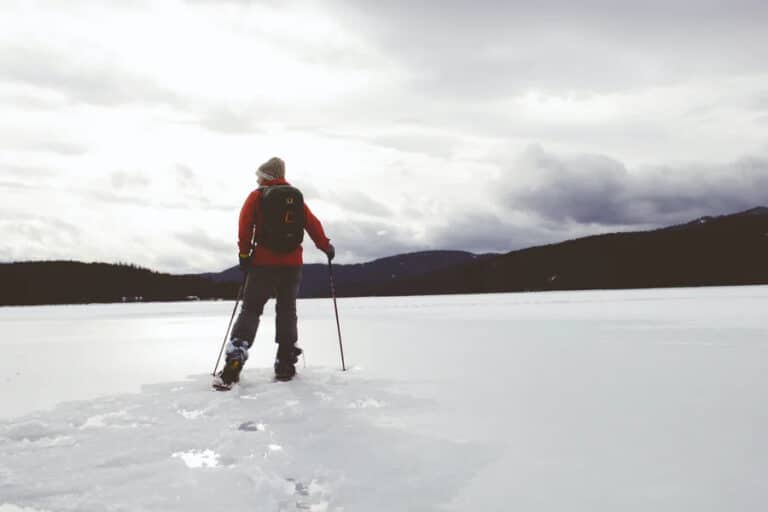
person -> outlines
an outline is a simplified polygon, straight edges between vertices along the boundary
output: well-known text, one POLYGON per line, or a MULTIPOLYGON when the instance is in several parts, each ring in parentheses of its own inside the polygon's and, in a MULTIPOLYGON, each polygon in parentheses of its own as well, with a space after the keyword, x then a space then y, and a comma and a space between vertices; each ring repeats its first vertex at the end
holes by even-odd
POLYGON ((226 347, 226 364, 217 377, 220 385, 229 386, 239 381, 240 372, 248 357, 248 351, 253 344, 265 303, 273 296, 276 300, 276 335, 277 351, 274 366, 276 379, 289 380, 296 374, 295 365, 302 350, 296 344, 298 339, 296 301, 301 282, 303 258, 302 240, 306 229, 316 247, 325 253, 330 261, 335 257, 335 251, 320 222, 304 202, 301 192, 285 180, 285 162, 275 156, 260 166, 256 172, 259 187, 249 194, 240 212, 238 238, 240 268, 247 273, 241 308, 226 347))

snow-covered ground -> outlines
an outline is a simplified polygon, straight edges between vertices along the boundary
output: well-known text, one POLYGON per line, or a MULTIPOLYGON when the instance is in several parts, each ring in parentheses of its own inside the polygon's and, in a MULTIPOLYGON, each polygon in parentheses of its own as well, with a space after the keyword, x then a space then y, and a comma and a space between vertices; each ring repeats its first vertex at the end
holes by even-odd
POLYGON ((768 318, 768 287, 719 288, 351 299, 339 300, 348 372, 341 373, 335 324, 330 300, 300 300, 300 337, 307 354, 306 366, 292 383, 272 383, 270 365, 274 350, 273 312, 267 313, 241 385, 228 394, 209 390, 210 374, 233 306, 230 302, 0 308, 0 512, 61 511, 119 511, 262 510, 366 511, 435 510, 490 511, 706 511, 763 510, 768 500, 768 318))

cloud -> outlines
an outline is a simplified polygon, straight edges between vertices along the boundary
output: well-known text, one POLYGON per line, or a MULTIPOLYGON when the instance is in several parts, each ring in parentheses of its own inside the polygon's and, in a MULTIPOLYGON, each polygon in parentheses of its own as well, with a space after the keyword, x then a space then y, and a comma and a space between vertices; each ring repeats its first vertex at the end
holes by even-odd
MULTIPOLYGON (((202 208, 210 210, 214 210, 231 211, 234 205, 221 203, 211 199, 212 195, 211 190, 212 181, 203 178, 189 166, 182 164, 177 164, 174 170, 176 189, 176 195, 183 199, 182 204, 189 208, 202 208)), ((163 202, 163 207, 174 207, 175 203, 163 202)))
POLYGON ((3 70, 3 80, 29 85, 46 90, 54 90, 62 93, 72 101, 102 106, 114 106, 124 104, 141 102, 177 105, 180 101, 178 96, 169 90, 138 74, 118 67, 106 56, 91 62, 81 58, 75 60, 71 55, 53 50, 19 45, 0 47, 0 66, 3 70))
POLYGON ((6 261, 18 261, 70 257, 79 245, 82 237, 82 229, 74 224, 48 216, 30 215, 9 211, 0 211, 0 232, 2 236, 0 243, 0 253, 6 261))
POLYGON ((24 183, 0 180, 0 188, 12 189, 17 190, 34 190, 38 187, 24 183))
POLYGON ((178 233, 174 237, 194 249, 221 254, 233 253, 238 249, 234 241, 228 242, 218 239, 213 238, 205 232, 201 230, 178 233))
POLYGON ((346 190, 341 191, 335 190, 326 192, 323 197, 350 212, 362 214, 375 217, 391 217, 394 213, 392 209, 385 204, 375 200, 363 192, 346 190))
POLYGON ((323 192, 313 183, 309 181, 298 180, 296 181, 289 181, 301 191, 305 201, 315 200, 316 199, 320 200, 324 196, 324 192, 323 192))
POLYGON ((373 0, 336 0, 337 11, 385 52, 410 69, 413 86, 429 93, 452 96, 491 97, 507 96, 533 88, 551 91, 607 91, 640 87, 726 73, 762 72, 768 52, 765 42, 764 24, 768 18, 768 5, 758 0, 737 0, 725 3, 714 0, 697 0, 626 2, 552 0, 537 2, 430 0, 416 3, 403 0, 384 2, 373 0))
POLYGON ((23 178, 33 178, 52 177, 58 173, 49 167, 34 165, 20 165, 16 164, 2 163, 0 165, 0 169, 4 175, 8 175, 23 178))
POLYGON ((121 192, 117 193, 102 190, 90 189, 74 189, 69 191, 74 195, 80 196, 87 201, 93 200, 113 205, 117 204, 141 207, 144 208, 155 208, 173 210, 185 210, 190 212, 204 210, 202 211, 212 210, 228 212, 232 211, 233 207, 229 204, 218 204, 203 197, 196 198, 190 197, 186 197, 182 200, 169 201, 159 197, 154 196, 138 195, 127 195, 121 192))
POLYGON ((369 143, 377 145, 392 148, 405 152, 420 153, 439 158, 447 158, 451 157, 455 149, 461 145, 460 137, 435 134, 417 134, 404 132, 400 133, 385 135, 379 135, 365 138, 369 143))
POLYGON ((347 220, 324 223, 325 231, 336 248, 339 259, 344 262, 360 262, 391 255, 428 249, 428 246, 413 231, 406 226, 377 221, 370 221, 358 219, 347 219, 347 220))
POLYGON ((768 203, 768 158, 747 157, 725 164, 700 164, 695 163, 653 167, 630 172, 623 163, 606 156, 582 154, 563 156, 546 151, 539 146, 531 146, 515 162, 507 164, 509 172, 499 179, 497 186, 501 199, 508 208, 535 214, 548 221, 560 223, 591 224, 605 226, 638 226, 661 225, 689 220, 700 216, 731 213, 768 203))
POLYGON ((455 216, 446 223, 432 228, 427 234, 432 248, 439 249, 446 249, 465 250, 477 253, 498 252, 504 253, 511 250, 524 248, 560 240, 564 233, 547 230, 545 227, 536 225, 524 225, 507 220, 503 220, 500 216, 487 212, 478 211, 455 216))
POLYGON ((175 170, 178 187, 184 189, 193 189, 197 190, 199 186, 195 172, 188 166, 181 164, 177 164, 175 170))
MULTIPOLYGON (((229 0, 242 6, 172 2, 158 9, 150 1, 133 2, 131 8, 85 0, 61 8, 57 2, 11 3, 0 8, 8 29, 0 35, 0 152, 0 186, 10 207, 73 221, 94 220, 83 235, 95 243, 71 249, 74 255, 128 254, 145 262, 188 260, 196 268, 231 257, 231 249, 206 234, 233 229, 245 184, 253 185, 253 154, 275 151, 303 170, 297 184, 319 214, 345 216, 326 226, 344 262, 359 261, 408 251, 437 248, 501 251, 604 231, 655 227, 766 203, 766 157, 752 149, 765 144, 768 2, 690 0, 633 2, 550 0, 535 2, 432 0, 420 1, 329 0, 320 8, 305 2, 229 0), (124 239, 112 234, 120 216, 126 217, 124 239), (675 163, 690 155, 710 163, 675 163), (146 243, 133 251, 133 238, 146 235, 146 243), (494 157, 502 147, 514 157, 494 157), (653 168, 638 162, 666 162, 653 168), (542 143, 519 152, 533 140, 542 143), (206 232, 185 231, 189 225, 206 232)), ((43 220, 25 220, 32 244, 43 220)))
POLYGON ((409 202, 408 211, 394 213, 385 220, 367 221, 354 214, 362 208, 353 208, 328 192, 321 196, 349 211, 348 220, 332 222, 326 228, 344 262, 361 261, 398 253, 432 249, 455 249, 476 252, 504 252, 606 232, 651 229, 688 221, 706 215, 729 214, 759 205, 768 205, 768 158, 748 157, 721 164, 692 163, 630 169, 622 162, 607 155, 556 153, 534 144, 510 160, 498 163, 502 173, 484 185, 479 182, 460 200, 409 202))
POLYGON ((55 154, 63 156, 80 156, 88 153, 88 148, 81 144, 61 139, 51 135, 41 136, 37 134, 33 136, 21 133, 16 133, 0 138, 0 147, 9 150, 28 152, 43 152, 55 154))
POLYGON ((114 189, 146 188, 150 185, 151 181, 147 176, 139 172, 121 171, 115 171, 110 176, 110 180, 114 189))
POLYGON ((205 128, 214 132, 218 132, 223 134, 238 135, 263 132, 263 129, 259 127, 256 116, 250 113, 248 108, 243 111, 236 111, 226 108, 217 108, 208 111, 201 117, 200 124, 205 128))

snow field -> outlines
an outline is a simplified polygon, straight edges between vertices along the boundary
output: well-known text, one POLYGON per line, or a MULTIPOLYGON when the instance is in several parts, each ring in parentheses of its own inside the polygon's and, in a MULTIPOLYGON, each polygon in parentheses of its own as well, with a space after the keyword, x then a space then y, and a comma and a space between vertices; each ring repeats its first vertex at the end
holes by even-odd
POLYGON ((411 433, 387 420, 407 408, 424 412, 431 406, 427 401, 392 394, 383 383, 367 379, 357 371, 346 372, 309 368, 291 383, 272 382, 268 370, 244 370, 242 384, 228 393, 210 390, 210 377, 204 375, 187 382, 147 386, 140 394, 63 404, 52 410, 0 425, 0 495, 8 512, 24 506, 47 511, 143 510, 181 511, 214 509, 279 511, 396 510, 405 495, 415 510, 436 510, 437 504, 449 502, 459 487, 485 459, 471 444, 450 442, 411 433))
POLYGON ((309 368, 299 367, 299 379, 289 383, 271 383, 275 316, 267 309, 240 388, 229 394, 209 391, 210 376, 232 303, 131 304, 0 309, 0 505, 54 512, 60 510, 209 510, 215 503, 245 501, 245 510, 326 510, 573 511, 596 512, 762 511, 768 498, 764 477, 768 470, 768 381, 768 286, 347 299, 338 301, 348 364, 356 370, 341 374, 332 303, 327 300, 299 300, 299 332, 309 368))

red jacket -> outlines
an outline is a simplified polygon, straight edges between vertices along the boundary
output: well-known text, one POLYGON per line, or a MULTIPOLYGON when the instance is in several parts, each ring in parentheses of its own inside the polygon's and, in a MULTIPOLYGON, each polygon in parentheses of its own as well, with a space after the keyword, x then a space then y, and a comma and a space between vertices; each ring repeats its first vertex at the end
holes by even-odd
MULTIPOLYGON (((257 189, 249 194, 241 210, 239 218, 239 229, 238 246, 241 255, 246 255, 250 253, 252 236, 257 241, 263 224, 260 208, 261 191, 257 189)), ((273 251, 256 243, 251 258, 251 263, 255 265, 276 265, 297 266, 303 263, 301 246, 289 253, 281 253, 273 251)), ((326 251, 330 245, 330 241, 326 236, 320 222, 305 204, 304 209, 306 221, 305 229, 309 234, 318 249, 326 251)), ((282 185, 289 184, 283 178, 264 182, 263 186, 282 185)))

